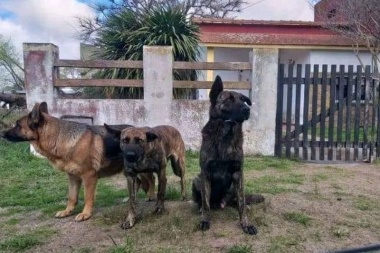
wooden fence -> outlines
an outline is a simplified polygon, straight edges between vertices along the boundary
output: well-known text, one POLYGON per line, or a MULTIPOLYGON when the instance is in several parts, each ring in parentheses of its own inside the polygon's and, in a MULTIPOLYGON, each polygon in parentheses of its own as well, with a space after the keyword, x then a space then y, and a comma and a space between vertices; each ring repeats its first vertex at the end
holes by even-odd
MULTIPOLYGON (((57 74, 54 80, 54 86, 57 87, 134 87, 143 87, 143 80, 123 79, 62 79, 59 75, 59 71, 55 71, 57 74)), ((81 60, 68 60, 60 59, 55 61, 54 66, 57 70, 61 67, 72 68, 106 69, 109 68, 136 69, 143 69, 143 61, 123 61, 101 60, 89 60, 85 61, 81 60)), ((173 70, 185 69, 188 70, 225 70, 229 71, 252 70, 252 64, 248 62, 185 62, 175 61, 173 64, 173 70)), ((209 89, 214 81, 183 81, 173 80, 173 88, 184 88, 205 89, 209 89)), ((224 85, 226 89, 230 89, 251 90, 251 83, 244 81, 225 81, 224 85)))
POLYGON ((314 65, 312 70, 310 65, 289 65, 287 71, 282 63, 279 67, 278 80, 278 94, 277 103, 275 155, 280 156, 301 158, 305 160, 360 160, 371 161, 374 155, 380 158, 380 150, 378 146, 380 142, 380 121, 378 116, 379 110, 379 82, 372 77, 371 66, 357 66, 354 72, 354 66, 348 66, 347 72, 344 65, 339 66, 333 65, 322 65, 322 73, 319 65, 314 65))

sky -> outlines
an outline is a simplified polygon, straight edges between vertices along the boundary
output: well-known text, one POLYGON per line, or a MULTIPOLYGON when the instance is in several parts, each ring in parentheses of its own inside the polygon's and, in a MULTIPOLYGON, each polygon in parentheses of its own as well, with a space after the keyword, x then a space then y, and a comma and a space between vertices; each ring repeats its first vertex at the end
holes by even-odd
MULTIPOLYGON (((59 47, 61 59, 80 59, 79 47, 77 17, 95 17, 94 10, 87 5, 103 0, 0 0, 0 35, 7 39, 11 39, 22 58, 22 43, 28 42, 33 43, 53 43, 59 47)), ((313 12, 308 0, 246 0, 247 4, 244 10, 240 13, 235 15, 236 19, 277 20, 294 20, 313 21, 313 12)))

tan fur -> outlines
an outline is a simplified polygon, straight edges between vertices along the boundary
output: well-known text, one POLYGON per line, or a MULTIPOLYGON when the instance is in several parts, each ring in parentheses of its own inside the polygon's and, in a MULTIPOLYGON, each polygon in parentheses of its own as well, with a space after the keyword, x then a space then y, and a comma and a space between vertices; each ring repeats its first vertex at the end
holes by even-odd
MULTIPOLYGON (((17 121, 16 126, 3 133, 3 137, 13 142, 24 141, 29 141, 38 152, 49 160, 53 166, 68 174, 69 188, 67 206, 65 210, 57 212, 55 216, 59 218, 70 216, 78 201, 78 194, 82 183, 84 184, 85 202, 84 208, 82 212, 76 216, 75 221, 84 221, 91 217, 94 203, 96 184, 99 177, 110 176, 120 172, 123 168, 123 160, 118 140, 113 141, 113 137, 109 135, 103 126, 87 126, 83 124, 75 122, 61 120, 48 114, 47 106, 45 102, 40 104, 36 104, 31 112, 17 121)), ((154 195, 154 180, 152 188, 151 178, 143 176, 140 180, 144 186, 144 190, 150 194, 150 196, 154 195), (151 181, 145 182, 148 178, 151 181)), ((121 129, 130 126, 117 126, 121 129)))
POLYGON ((126 221, 121 224, 122 228, 127 229, 135 225, 136 209, 136 192, 134 186, 140 175, 149 175, 153 173, 157 173, 158 183, 157 201, 154 213, 161 213, 164 209, 164 199, 167 181, 166 174, 167 161, 170 160, 174 174, 181 178, 181 193, 184 200, 186 196, 186 192, 184 176, 185 172, 185 146, 181 135, 177 129, 171 126, 165 126, 147 127, 133 127, 127 128, 121 131, 116 131, 110 127, 106 129, 120 137, 120 144, 124 157, 124 172, 127 177, 129 196, 130 209, 126 221))

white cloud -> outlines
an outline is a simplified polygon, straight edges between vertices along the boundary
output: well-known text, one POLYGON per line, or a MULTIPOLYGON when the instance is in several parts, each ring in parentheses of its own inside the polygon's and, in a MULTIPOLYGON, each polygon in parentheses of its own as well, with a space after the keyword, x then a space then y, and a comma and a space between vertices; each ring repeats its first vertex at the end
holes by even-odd
POLYGON ((27 42, 37 42, 52 43, 60 47, 60 54, 61 58, 79 58, 79 42, 75 37, 77 34, 76 23, 77 25, 77 17, 87 17, 93 15, 93 10, 85 4, 81 3, 76 0, 3 0, 0 4, 0 9, 4 9, 15 14, 11 18, 5 19, 0 19, 0 33, 6 37, 11 37, 18 49, 22 49, 22 43, 27 42))

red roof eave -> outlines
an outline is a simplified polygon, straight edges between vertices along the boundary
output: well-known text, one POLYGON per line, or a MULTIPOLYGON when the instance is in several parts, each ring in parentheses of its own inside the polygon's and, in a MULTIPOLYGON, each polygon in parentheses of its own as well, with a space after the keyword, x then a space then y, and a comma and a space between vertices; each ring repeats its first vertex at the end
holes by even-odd
MULTIPOLYGON (((346 47, 352 45, 352 41, 323 27, 323 23, 319 22, 291 21, 273 21, 251 20, 212 19, 197 18, 192 21, 200 26, 200 38, 202 43, 209 44, 236 44, 263 45, 316 46, 342 46, 346 47)), ((342 23, 341 25, 346 25, 342 23)))

